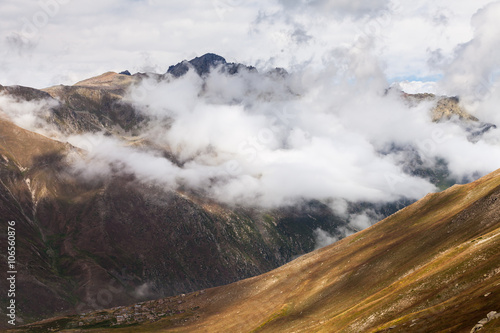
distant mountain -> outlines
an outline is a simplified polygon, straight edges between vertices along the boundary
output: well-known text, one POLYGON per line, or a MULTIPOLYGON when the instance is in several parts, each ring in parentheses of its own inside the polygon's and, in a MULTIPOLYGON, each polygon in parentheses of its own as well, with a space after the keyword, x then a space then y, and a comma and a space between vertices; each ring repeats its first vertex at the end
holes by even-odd
POLYGON ((167 73, 172 75, 175 77, 179 77, 187 73, 189 69, 193 68, 200 77, 207 74, 213 69, 219 66, 224 71, 230 74, 234 74, 242 70, 252 71, 256 71, 255 67, 250 66, 246 66, 242 64, 231 63, 227 63, 225 59, 218 55, 212 53, 208 53, 202 56, 197 57, 189 61, 185 60, 179 63, 168 68, 167 73))
POLYGON ((57 318, 27 327, 25 331, 78 328, 79 332, 86 332, 98 327, 100 332, 113 332, 132 328, 136 331, 189 332, 465 332, 498 332, 500 328, 500 199, 500 170, 469 184, 450 188, 444 192, 432 194, 367 229, 326 247, 303 256, 271 272, 229 285, 163 299, 76 316, 57 318))

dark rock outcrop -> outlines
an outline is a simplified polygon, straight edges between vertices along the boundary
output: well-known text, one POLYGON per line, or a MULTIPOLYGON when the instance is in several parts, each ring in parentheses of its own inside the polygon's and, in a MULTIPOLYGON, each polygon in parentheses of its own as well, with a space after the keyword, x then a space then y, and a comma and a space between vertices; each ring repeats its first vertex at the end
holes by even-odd
POLYGON ((203 76, 209 73, 213 69, 221 65, 221 71, 226 72, 232 75, 238 73, 243 70, 256 71, 254 67, 241 64, 237 63, 227 63, 225 59, 218 55, 212 53, 208 53, 202 56, 197 57, 189 61, 185 60, 175 65, 169 67, 166 74, 170 74, 176 77, 180 77, 187 73, 190 68, 196 71, 199 76, 203 76))
POLYGON ((200 57, 197 57, 189 61, 185 60, 175 65, 170 66, 167 71, 167 73, 171 74, 175 77, 180 77, 187 73, 190 68, 192 68, 201 76, 210 72, 211 69, 219 65, 223 65, 227 64, 226 60, 222 57, 212 53, 208 53, 200 57))

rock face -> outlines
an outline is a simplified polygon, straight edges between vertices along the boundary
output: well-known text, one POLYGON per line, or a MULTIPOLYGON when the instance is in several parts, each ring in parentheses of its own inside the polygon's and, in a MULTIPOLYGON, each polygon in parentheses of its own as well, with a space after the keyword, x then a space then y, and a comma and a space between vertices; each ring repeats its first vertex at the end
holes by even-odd
POLYGON ((428 101, 435 102, 436 106, 432 110, 431 118, 433 122, 438 122, 442 120, 449 120, 454 116, 462 120, 469 121, 478 121, 478 119, 470 114, 460 105, 460 101, 458 97, 437 96, 433 94, 429 93, 424 93, 412 94, 402 93, 403 97, 412 105, 417 104, 421 102, 428 101))
POLYGON ((93 132, 104 131, 104 132, 116 130, 123 131, 131 131, 139 125, 144 118, 136 112, 131 104, 122 100, 122 88, 115 88, 109 89, 97 87, 90 85, 77 85, 73 86, 57 86, 46 90, 54 98, 59 102, 59 106, 53 109, 51 117, 48 121, 57 125, 62 132, 70 133, 93 132))
POLYGON ((495 124, 487 123, 479 121, 480 120, 470 114, 460 105, 460 101, 458 97, 437 96, 429 93, 410 94, 402 93, 403 96, 412 106, 421 102, 434 102, 435 104, 431 111, 431 117, 433 122, 450 121, 450 120, 458 122, 469 134, 467 139, 472 142, 477 142, 483 134, 497 127, 495 124))
POLYGON ((475 121, 479 120, 465 111, 459 104, 459 99, 456 97, 446 97, 438 100, 436 106, 433 110, 432 121, 439 121, 443 119, 449 119, 454 115, 459 117, 459 119, 475 121))
POLYGON ((222 57, 212 53, 208 53, 200 57, 197 57, 189 61, 184 61, 173 66, 170 66, 167 72, 171 74, 175 77, 179 77, 185 74, 189 69, 191 65, 200 76, 201 76, 210 72, 211 69, 219 65, 223 65, 227 64, 226 60, 222 57))

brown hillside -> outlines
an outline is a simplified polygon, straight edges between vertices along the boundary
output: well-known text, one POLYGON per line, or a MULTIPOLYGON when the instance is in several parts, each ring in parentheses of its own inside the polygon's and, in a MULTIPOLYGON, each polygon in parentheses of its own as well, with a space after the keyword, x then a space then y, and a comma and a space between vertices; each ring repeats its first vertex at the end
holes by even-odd
MULTIPOLYGON (((432 194, 369 228, 332 245, 301 257, 282 267, 265 274, 229 285, 167 299, 143 303, 129 308, 112 309, 99 314, 93 313, 79 317, 71 317, 49 322, 32 328, 67 327, 102 327, 95 332, 108 332, 105 327, 113 327, 109 332, 387 332, 468 332, 490 312, 500 310, 500 184, 500 170, 470 184, 453 187, 441 193, 432 194), (134 326, 116 326, 117 318, 121 323, 134 326)), ((484 332, 498 332, 500 324, 497 318, 484 327, 484 332)))

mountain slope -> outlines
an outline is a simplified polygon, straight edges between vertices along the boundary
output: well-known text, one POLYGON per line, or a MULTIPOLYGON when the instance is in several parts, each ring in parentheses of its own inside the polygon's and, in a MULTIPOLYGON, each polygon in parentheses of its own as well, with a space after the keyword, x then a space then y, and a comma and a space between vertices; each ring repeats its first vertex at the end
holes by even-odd
MULTIPOLYGON (((128 304, 160 295, 166 296, 229 283, 268 271, 289 261, 292 256, 312 250, 314 246, 313 230, 318 227, 338 223, 322 205, 262 212, 254 210, 229 208, 205 199, 195 193, 174 191, 136 181, 133 175, 119 174, 106 178, 97 176, 91 180, 80 177, 71 171, 66 158, 85 153, 67 144, 61 143, 23 129, 0 117, 0 216, 17 222, 18 242, 19 289, 17 299, 20 308, 18 316, 28 322, 59 313, 91 311, 108 306, 128 304), (33 297, 44 300, 43 305, 32 301, 33 297)), ((6 247, 7 238, 0 238, 0 246, 6 247)), ((5 288, 6 280, 2 279, 0 287, 5 288)))
MULTIPOLYGON (((57 314, 88 311, 222 285, 269 271, 315 248, 318 227, 339 239, 348 231, 354 230, 345 217, 338 216, 326 204, 313 200, 296 201, 293 206, 272 209, 231 207, 206 198, 203 191, 190 189, 169 190, 150 182, 137 180, 134 174, 117 171, 107 178, 97 174, 92 180, 73 173, 68 159, 86 154, 82 151, 22 129, 2 119, 0 129, 0 151, 2 155, 0 166, 0 213, 8 219, 14 219, 20 223, 19 240, 23 255, 19 258, 23 273, 21 278, 20 301, 22 305, 19 317, 28 322, 57 314), (43 305, 29 301, 34 296, 46 300, 43 305)), ((110 72, 79 82, 72 86, 57 86, 41 90, 17 86, 0 88, 0 92, 21 103, 28 101, 47 105, 47 110, 39 114, 41 124, 57 127, 61 135, 102 132, 126 145, 134 145, 139 149, 150 150, 179 166, 179 158, 167 143, 155 144, 142 136, 150 121, 126 96, 130 89, 145 79, 176 81, 173 70, 165 74, 139 73, 128 75, 110 72)), ((271 75, 277 80, 286 80, 286 72, 279 70, 262 74, 241 64, 228 63, 220 56, 208 54, 173 66, 181 77, 188 70, 197 71, 201 81, 210 79, 210 71, 216 69, 222 75, 238 76, 247 72, 253 75, 271 75)), ((452 182, 446 164, 429 167, 411 147, 391 147, 387 149, 406 151, 405 172, 425 178, 445 188, 452 182)), ((452 98, 446 103, 440 103, 441 97, 407 95, 408 99, 422 100, 429 98, 439 106, 442 114, 436 121, 460 121, 471 127, 470 133, 479 136, 492 125, 483 126, 460 108, 458 99, 452 98)), ((385 216, 408 204, 409 200, 380 204, 362 202, 349 204, 349 214, 371 211, 375 216, 385 216)), ((121 171, 120 165, 112 165, 121 171)))
MULTIPOLYGON (((108 310, 99 314, 50 321, 35 327, 72 327, 81 321, 83 327, 99 325, 103 328, 119 321, 123 324, 139 323, 132 327, 112 328, 114 332, 307 332, 468 332, 490 312, 500 310, 500 180, 500 170, 470 184, 455 186, 441 193, 432 194, 367 229, 320 250, 312 252, 268 273, 229 285, 187 295, 139 304, 134 307, 108 310)), ((484 332, 496 332, 500 327, 500 320, 494 319, 485 325, 484 332)))

